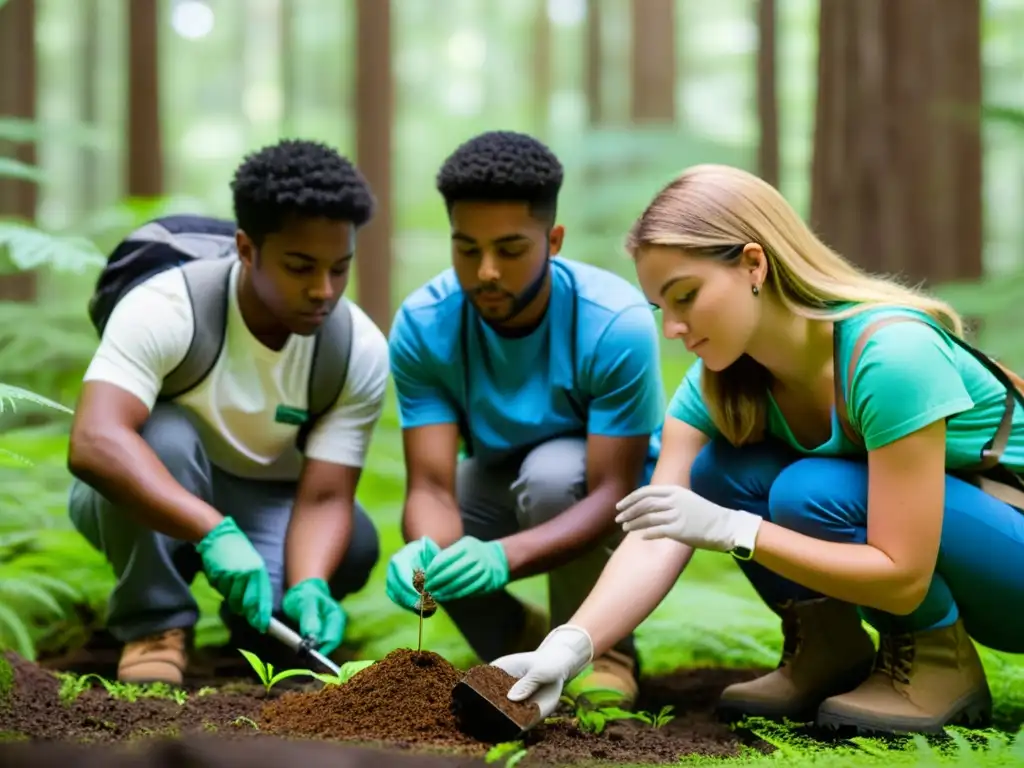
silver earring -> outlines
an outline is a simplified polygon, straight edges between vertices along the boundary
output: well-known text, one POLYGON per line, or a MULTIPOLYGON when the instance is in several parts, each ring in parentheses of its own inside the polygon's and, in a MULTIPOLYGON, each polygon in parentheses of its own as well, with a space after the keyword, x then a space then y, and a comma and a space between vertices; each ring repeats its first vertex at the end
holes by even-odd
POLYGON ((759 294, 759 287, 755 284, 751 286, 753 296, 758 296, 759 294))

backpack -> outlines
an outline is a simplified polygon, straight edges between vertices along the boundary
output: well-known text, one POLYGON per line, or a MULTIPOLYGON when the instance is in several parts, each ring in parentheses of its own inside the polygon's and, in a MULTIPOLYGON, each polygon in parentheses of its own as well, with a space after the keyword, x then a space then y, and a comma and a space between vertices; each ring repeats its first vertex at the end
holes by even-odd
MULTIPOLYGON (((1001 383, 1006 392, 1003 415, 995 433, 983 448, 975 465, 949 472, 1010 505, 1024 511, 1024 478, 1000 463, 1011 436, 1014 407, 1018 403, 1024 408, 1024 379, 962 339, 940 329, 942 333, 971 354, 1001 383)), ((854 345, 847 368, 846 385, 840 371, 839 354, 840 342, 839 323, 834 334, 834 382, 836 413, 845 434, 853 444, 863 449, 864 442, 851 423, 845 394, 852 386, 856 365, 871 335, 882 327, 898 322, 917 322, 938 328, 936 324, 921 318, 904 315, 893 315, 876 320, 866 326, 854 345)))
MULTIPOLYGON (((125 237, 112 251, 100 275, 88 304, 89 318, 100 336, 114 308, 124 295, 149 278, 168 269, 181 267, 195 319, 193 338, 184 358, 164 379, 157 400, 167 401, 186 393, 201 383, 217 361, 225 340, 230 271, 237 258, 235 222, 198 215, 185 214, 166 216, 151 220, 125 237)), ((352 338, 351 308, 344 296, 316 335, 308 388, 308 414, 282 406, 278 417, 300 426, 296 444, 301 452, 313 427, 339 397, 347 376, 352 338)))

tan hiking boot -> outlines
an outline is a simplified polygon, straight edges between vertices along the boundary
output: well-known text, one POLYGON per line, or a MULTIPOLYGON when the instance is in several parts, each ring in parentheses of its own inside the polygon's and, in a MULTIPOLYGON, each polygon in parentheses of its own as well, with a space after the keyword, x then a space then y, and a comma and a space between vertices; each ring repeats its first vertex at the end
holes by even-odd
POLYGON ((181 685, 188 660, 188 634, 185 629, 175 628, 167 631, 128 642, 123 649, 118 668, 118 680, 124 682, 141 683, 162 682, 172 685, 181 685))
POLYGON ((589 670, 582 673, 565 685, 565 693, 579 705, 594 707, 618 707, 625 710, 631 710, 635 703, 638 695, 638 685, 635 659, 619 651, 611 650, 594 659, 589 670))
POLYGON ((784 640, 782 656, 777 669, 752 681, 734 684, 724 689, 718 703, 718 714, 728 719, 756 716, 805 722, 813 720, 820 703, 830 696, 852 690, 870 675, 875 653, 874 645, 862 624, 855 606, 829 597, 788 603, 780 607, 784 640))
POLYGON ((853 691, 827 699, 819 709, 818 724, 834 728, 851 726, 865 732, 900 733, 941 733, 944 725, 963 724, 972 727, 990 720, 992 704, 991 694, 979 656, 962 623, 959 619, 951 626, 912 634, 898 635, 882 635, 874 671, 869 678, 853 691))

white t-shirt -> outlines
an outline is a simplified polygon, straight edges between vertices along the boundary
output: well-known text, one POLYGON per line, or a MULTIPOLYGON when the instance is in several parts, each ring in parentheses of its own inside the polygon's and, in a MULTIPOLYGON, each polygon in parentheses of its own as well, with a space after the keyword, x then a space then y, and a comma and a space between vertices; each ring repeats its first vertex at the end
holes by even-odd
MULTIPOLYGON (((240 262, 231 269, 225 344, 212 370, 198 386, 173 400, 191 415, 212 464, 238 477, 272 480, 298 480, 304 458, 295 445, 298 425, 274 422, 279 404, 305 410, 308 406, 308 378, 316 339, 292 334, 279 352, 269 349, 251 334, 241 315, 236 297, 240 262)), ((86 372, 84 381, 107 381, 135 395, 152 410, 165 376, 183 360, 191 341, 194 319, 181 270, 169 269, 138 285, 120 300, 111 314, 98 348, 86 372)), ((357 305, 351 303, 353 336, 347 380, 335 406, 323 415, 307 439, 307 458, 362 468, 373 430, 381 413, 389 371, 387 339, 381 331, 357 305)))

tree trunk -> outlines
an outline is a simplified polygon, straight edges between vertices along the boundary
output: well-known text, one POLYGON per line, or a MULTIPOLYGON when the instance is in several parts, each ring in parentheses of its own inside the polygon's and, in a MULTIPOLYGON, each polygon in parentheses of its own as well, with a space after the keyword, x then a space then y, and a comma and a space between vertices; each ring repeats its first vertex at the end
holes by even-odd
POLYGON ((821 0, 817 115, 812 176, 811 220, 825 241, 849 259, 869 270, 896 274, 913 283, 979 278, 982 273, 982 152, 978 118, 981 91, 980 0, 962 0, 944 5, 939 15, 933 0, 821 0))
POLYGON ((603 78, 602 35, 600 0, 587 0, 586 32, 584 72, 588 122, 591 127, 599 126, 604 120, 602 89, 603 78))
POLYGON ((547 8, 547 0, 536 0, 536 12, 532 39, 533 47, 531 59, 533 79, 533 102, 534 122, 538 132, 542 137, 547 134, 549 126, 552 83, 551 26, 547 8))
MULTIPOLYGON (((79 54, 79 66, 78 81, 80 90, 81 120, 90 128, 95 128, 99 118, 99 92, 97 79, 100 57, 100 12, 98 0, 78 0, 81 4, 81 48, 79 54)), ((80 177, 78 181, 78 216, 87 217, 98 208, 98 199, 100 195, 99 174, 100 165, 97 146, 86 146, 79 150, 80 177)))
POLYGON ((760 131, 759 150, 759 174, 766 181, 776 187, 780 185, 780 169, 777 96, 776 21, 776 0, 758 0, 758 18, 759 40, 757 67, 757 99, 760 131))
POLYGON ((356 0, 356 31, 357 49, 355 102, 357 159, 360 169, 373 189, 377 202, 374 218, 360 234, 357 254, 358 274, 358 304, 386 334, 389 330, 391 319, 391 263, 392 257, 391 154, 394 88, 391 64, 391 0, 356 0))
POLYGON ((632 58, 631 118, 634 124, 651 123, 671 123, 675 121, 676 111, 675 0, 632 0, 632 58))
MULTIPOLYGON (((36 97, 35 0, 9 0, 0 9, 0 72, 5 73, 0 79, 0 116, 34 120, 36 115, 36 97)), ((35 223, 38 195, 36 183, 0 177, 0 216, 19 218, 31 223, 35 223)), ((34 272, 25 271, 0 276, 0 301, 33 301, 36 296, 36 277, 34 272)), ((0 141, 0 156, 7 156, 34 167, 37 161, 36 145, 31 141, 16 145, 0 141)))
POLYGON ((128 93, 126 194, 133 197, 158 197, 164 193, 163 152, 160 119, 159 58, 158 49, 159 27, 159 0, 126 0, 128 13, 128 93))

